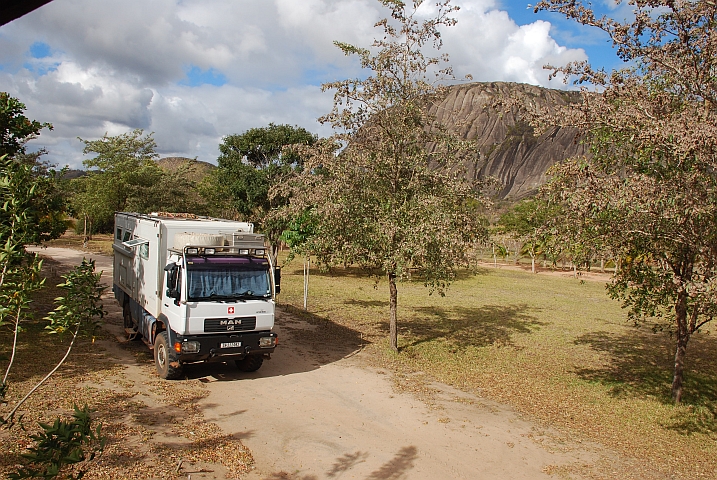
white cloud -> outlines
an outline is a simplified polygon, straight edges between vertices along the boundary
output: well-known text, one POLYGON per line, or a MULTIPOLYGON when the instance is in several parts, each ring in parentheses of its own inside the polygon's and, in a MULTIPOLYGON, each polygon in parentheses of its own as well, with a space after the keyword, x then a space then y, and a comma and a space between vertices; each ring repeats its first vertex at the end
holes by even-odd
POLYGON ((570 61, 587 59, 584 51, 580 49, 568 49, 557 44, 550 34, 551 24, 544 21, 538 21, 525 25, 519 26, 503 11, 486 9, 494 2, 484 2, 477 0, 469 3, 456 14, 458 22, 451 34, 445 35, 444 50, 450 53, 456 75, 460 77, 471 74, 476 81, 493 81, 498 80, 520 82, 557 88, 562 86, 561 80, 548 81, 549 72, 543 68, 545 64, 562 65, 570 61))
MULTIPOLYGON (((331 108, 332 94, 320 92, 319 83, 359 75, 357 59, 345 57, 333 44, 334 39, 367 47, 379 32, 372 26, 388 12, 375 0, 156 0, 123 0, 56 0, 28 15, 0 28, 0 90, 7 90, 26 104, 29 117, 55 124, 54 132, 44 132, 34 145, 47 147, 51 154, 48 159, 62 165, 80 166, 82 145, 75 137, 91 139, 139 128, 154 132, 161 154, 182 155, 215 162, 221 137, 273 122, 295 124, 324 135, 330 132, 315 120, 331 108), (183 84, 191 67, 211 72, 226 80, 222 86, 206 85, 191 87, 183 84), (50 46, 50 55, 41 59, 30 58, 30 47, 38 41, 50 46)), ((550 24, 541 21, 519 26, 492 0, 463 0, 456 15, 458 26, 443 31, 444 51, 449 53, 458 76, 471 73, 477 81, 507 80, 549 85, 543 65, 584 58, 584 51, 564 48, 551 37, 550 24)))

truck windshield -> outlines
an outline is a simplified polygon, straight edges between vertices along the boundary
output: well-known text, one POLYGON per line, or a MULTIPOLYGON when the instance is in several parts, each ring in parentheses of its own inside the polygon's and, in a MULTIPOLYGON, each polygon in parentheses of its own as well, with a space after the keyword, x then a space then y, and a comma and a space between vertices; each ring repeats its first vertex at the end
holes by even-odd
POLYGON ((187 264, 188 300, 193 301, 260 299, 271 298, 271 293, 268 261, 264 259, 244 258, 217 258, 187 257, 187 264))

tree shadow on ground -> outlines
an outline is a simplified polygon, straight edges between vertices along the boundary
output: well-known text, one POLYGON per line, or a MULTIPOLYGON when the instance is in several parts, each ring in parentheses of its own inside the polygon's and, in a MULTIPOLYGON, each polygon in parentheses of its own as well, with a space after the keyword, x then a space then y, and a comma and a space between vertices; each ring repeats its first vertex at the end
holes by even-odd
POLYGON ((389 480, 403 478, 406 476, 407 472, 413 468, 413 464, 417 457, 417 449, 414 445, 401 448, 395 455, 394 458, 387 462, 368 476, 366 480, 389 480))
MULTIPOLYGON (((401 478, 408 478, 408 472, 413 468, 415 460, 418 458, 418 452, 416 446, 407 446, 399 449, 394 457, 369 474, 365 479, 368 480, 397 480, 401 478)), ((358 451, 354 453, 349 453, 339 457, 326 474, 327 478, 339 478, 358 464, 366 461, 370 458, 368 453, 358 451)), ((264 478, 267 480, 316 480, 320 478, 315 475, 303 475, 291 474, 283 471, 270 474, 264 478)))
POLYGON ((479 307, 455 307, 447 308, 433 306, 415 308, 416 316, 405 321, 401 326, 402 334, 410 338, 409 347, 439 339, 443 339, 457 347, 498 345, 505 346, 512 345, 512 337, 516 334, 528 334, 548 323, 537 320, 532 314, 536 309, 527 305, 506 306, 502 305, 487 305, 479 307))
MULTIPOLYGON (((610 395, 617 398, 639 397, 652 398, 666 405, 672 404, 671 388, 674 365, 675 338, 665 333, 653 333, 635 329, 627 333, 593 332, 583 335, 575 340, 575 344, 589 346, 596 351, 608 354, 610 360, 600 367, 578 368, 574 371, 583 379, 608 386, 610 395)), ((665 428, 671 429, 683 434, 717 432, 717 359, 714 354, 717 349, 717 339, 702 335, 693 338, 688 346, 684 382, 683 405, 675 409, 674 415, 664 423, 665 428)))
POLYGON ((336 461, 332 466, 331 470, 327 472, 326 477, 333 478, 340 477, 343 473, 348 471, 356 465, 367 460, 368 456, 368 453, 358 451, 354 453, 348 453, 336 459, 336 461))

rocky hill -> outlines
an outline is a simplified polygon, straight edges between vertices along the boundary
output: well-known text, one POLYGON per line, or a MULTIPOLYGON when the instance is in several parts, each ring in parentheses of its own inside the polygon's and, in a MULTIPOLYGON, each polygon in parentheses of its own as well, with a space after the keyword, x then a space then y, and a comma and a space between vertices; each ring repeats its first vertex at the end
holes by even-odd
POLYGON ((166 157, 157 160, 157 164, 163 169, 168 172, 175 172, 181 168, 187 168, 190 179, 197 182, 201 181, 211 170, 216 168, 216 166, 204 161, 182 157, 166 157))
POLYGON ((465 139, 474 141, 477 146, 476 154, 465 159, 467 174, 471 179, 490 177, 498 178, 500 185, 495 193, 498 199, 518 200, 534 193, 547 179, 545 171, 556 162, 584 153, 584 147, 577 142, 575 129, 556 128, 537 137, 528 123, 518 117, 514 109, 497 109, 493 106, 499 97, 521 96, 550 107, 580 101, 580 94, 515 83, 494 82, 489 83, 472 83, 453 87, 444 100, 433 107, 432 112, 440 122, 465 139))

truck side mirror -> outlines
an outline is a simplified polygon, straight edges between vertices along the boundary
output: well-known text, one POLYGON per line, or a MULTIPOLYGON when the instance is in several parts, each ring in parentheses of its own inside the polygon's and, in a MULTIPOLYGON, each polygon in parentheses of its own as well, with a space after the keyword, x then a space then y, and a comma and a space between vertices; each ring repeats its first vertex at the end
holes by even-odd
POLYGON ((274 270, 275 291, 275 295, 280 293, 281 273, 281 268, 277 266, 274 270))
POLYGON ((167 286, 166 293, 167 297, 175 299, 175 303, 178 303, 181 295, 179 290, 178 279, 178 273, 179 269, 177 265, 173 263, 171 263, 165 266, 164 270, 167 274, 166 285, 167 286))

